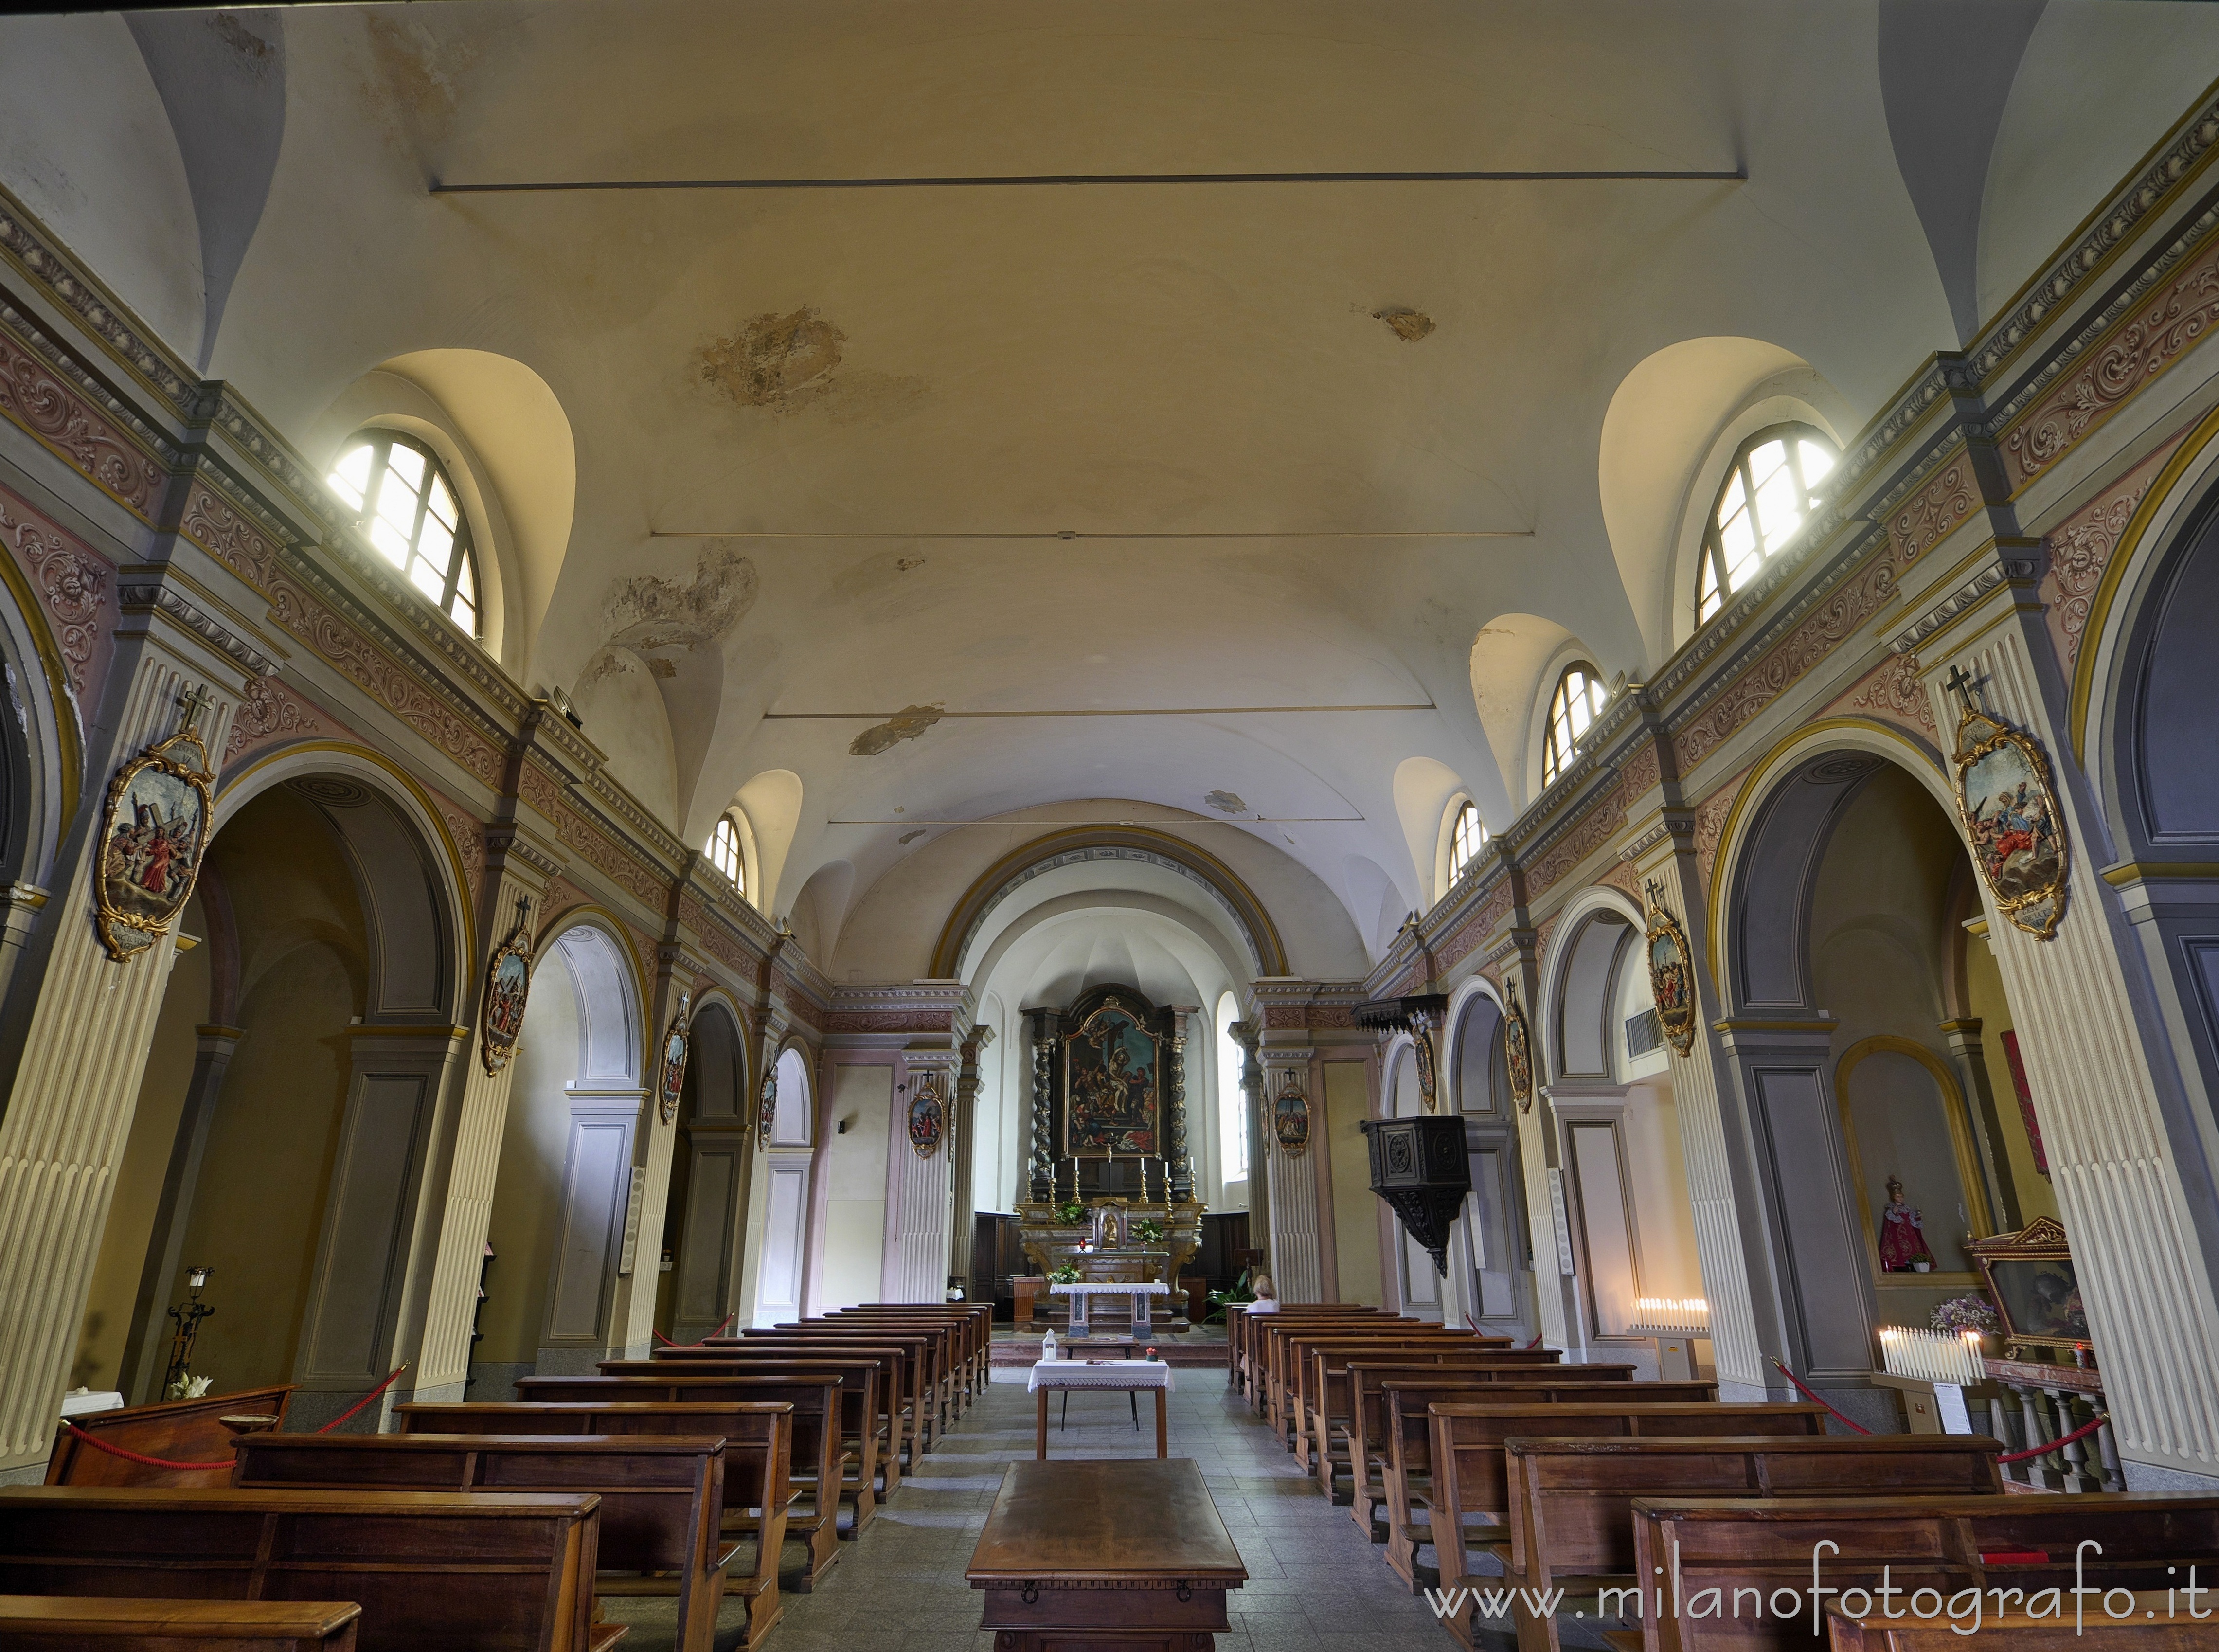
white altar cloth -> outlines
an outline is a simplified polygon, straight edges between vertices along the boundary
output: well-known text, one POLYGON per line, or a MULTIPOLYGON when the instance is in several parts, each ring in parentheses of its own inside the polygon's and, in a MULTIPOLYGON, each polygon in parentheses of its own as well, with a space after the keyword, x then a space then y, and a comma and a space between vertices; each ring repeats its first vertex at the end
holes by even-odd
POLYGON ((1142 1360, 1103 1360, 1057 1359, 1036 1361, 1027 1381, 1029 1393, 1044 1388, 1088 1388, 1128 1389, 1173 1389, 1172 1367, 1167 1363, 1142 1360))
POLYGON ((1171 1288, 1159 1282, 1078 1282, 1051 1283, 1051 1295, 1169 1295, 1171 1288))

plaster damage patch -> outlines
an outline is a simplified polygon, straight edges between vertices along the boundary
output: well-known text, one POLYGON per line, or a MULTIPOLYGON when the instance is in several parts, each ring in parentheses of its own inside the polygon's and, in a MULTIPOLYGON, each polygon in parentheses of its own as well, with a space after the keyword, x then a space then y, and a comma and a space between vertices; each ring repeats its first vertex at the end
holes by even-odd
POLYGON ((1212 808, 1222 813, 1232 815, 1246 812, 1248 807, 1239 795, 1221 789, 1213 791, 1205 796, 1204 801, 1212 808))
POLYGON ((901 835, 898 839, 898 843, 905 845, 926 835, 928 829, 920 827, 901 835))
POLYGON ((750 320, 737 336, 716 339, 699 351, 699 373, 705 383, 738 405, 790 412, 821 398, 832 387, 831 375, 840 363, 846 335, 812 307, 805 306, 785 316, 765 313, 750 320))
POLYGON ((945 717, 943 706, 911 705, 885 723, 872 727, 855 736, 849 748, 850 755, 875 756, 900 742, 918 737, 945 717))
POLYGON ((1374 318, 1383 322, 1403 342, 1416 342, 1434 332, 1437 323, 1428 315, 1407 307, 1387 307, 1372 313, 1374 318))
POLYGON ((639 649, 674 647, 697 649, 718 643, 736 626, 756 601, 760 581, 751 559, 727 547, 715 545, 703 554, 689 585, 645 574, 617 582, 604 606, 610 643, 639 649))

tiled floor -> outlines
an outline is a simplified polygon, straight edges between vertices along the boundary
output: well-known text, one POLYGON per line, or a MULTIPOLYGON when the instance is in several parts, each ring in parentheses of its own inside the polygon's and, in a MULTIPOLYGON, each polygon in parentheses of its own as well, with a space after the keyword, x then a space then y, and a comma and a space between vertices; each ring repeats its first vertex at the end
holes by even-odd
MULTIPOLYGON (((1197 1460, 1251 1575, 1249 1585, 1230 1595, 1233 1632, 1217 1637, 1218 1652, 1455 1652, 1424 1599, 1406 1592, 1341 1507, 1333 1507, 1226 1386, 1221 1370, 1179 1371, 1170 1402, 1170 1453, 1197 1460)), ((1021 1370, 1004 1370, 959 1426, 929 1455, 857 1543, 842 1544, 839 1565, 812 1595, 788 1594, 786 1618, 768 1640, 765 1652, 985 1652, 993 1637, 977 1630, 981 1607, 963 1574, 1007 1463, 1032 1456, 1035 1409, 1021 1370)), ((1050 1457, 1153 1456, 1154 1419, 1145 1395, 1137 1432, 1123 1394, 1074 1395, 1068 1428, 1058 1431, 1051 1411, 1050 1457)), ((670 1604, 656 1600, 612 1600, 608 1615, 636 1624, 622 1652, 658 1652, 669 1645, 670 1604)), ((719 1648, 737 1643, 738 1614, 728 1607, 719 1648)))

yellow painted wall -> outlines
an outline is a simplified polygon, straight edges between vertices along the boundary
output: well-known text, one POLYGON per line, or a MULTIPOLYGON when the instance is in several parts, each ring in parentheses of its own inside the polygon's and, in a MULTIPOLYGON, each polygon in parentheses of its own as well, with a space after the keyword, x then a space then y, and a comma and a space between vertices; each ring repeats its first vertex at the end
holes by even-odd
MULTIPOLYGON (((1969 1013, 1980 1020, 1983 1060, 1995 1104, 2000 1135, 2023 1223, 2042 1216, 2061 1220, 2052 1181, 2036 1169, 2031 1143, 2025 1129, 2002 1037, 2014 1024, 1989 942, 1983 937, 1968 937, 1966 951, 1966 973, 1969 1013)), ((2034 1098, 2038 1117, 2042 1109, 2042 1097, 2034 1098)))
POLYGON ((1329 1061, 1324 1064, 1327 1132, 1329 1149, 1339 1301, 1383 1306, 1377 1196, 1371 1191, 1368 1145, 1358 1127, 1369 1115, 1366 1068, 1364 1063, 1329 1061))
POLYGON ((883 1065, 844 1065, 836 1068, 831 1115, 834 1133, 827 1138, 824 1169, 828 1183, 823 1271, 817 1295, 820 1312, 858 1302, 880 1301, 892 1069, 883 1065), (842 1121, 848 1123, 845 1134, 836 1133, 842 1121))
MULTIPOLYGON (((202 944, 180 953, 174 962, 136 1102, 125 1153, 118 1170, 70 1386, 103 1389, 115 1387, 132 1330, 130 1320, 196 1053, 197 1027, 208 1019, 210 950, 202 944)), ((204 939, 208 931, 197 893, 180 915, 179 934, 204 939)))
POLYGON ((569 1126, 566 1084, 578 1077, 580 1044, 575 991, 562 954, 550 945, 542 949, 519 1040, 488 1238, 497 1255, 487 1279, 487 1299, 479 1324, 483 1335, 474 1357, 477 1362, 536 1363, 546 1310, 546 1284, 556 1228, 569 1126))
POLYGON ((252 802, 214 840, 210 856, 230 895, 241 953, 239 1023, 245 1029, 216 1107, 187 1234, 184 1260, 214 1269, 206 1297, 218 1311, 203 1326, 193 1369, 225 1389, 289 1380, 315 1256, 351 1064, 349 1025, 364 1006, 367 953, 364 922, 352 874, 324 816, 282 786, 252 802))

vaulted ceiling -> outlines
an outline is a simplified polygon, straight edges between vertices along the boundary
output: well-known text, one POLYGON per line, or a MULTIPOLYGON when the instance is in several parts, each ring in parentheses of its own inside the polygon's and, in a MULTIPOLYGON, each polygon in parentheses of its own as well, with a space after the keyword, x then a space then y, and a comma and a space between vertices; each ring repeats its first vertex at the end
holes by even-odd
POLYGON ((1930 351, 1955 347, 2201 90, 2219 52, 2219 8, 2069 0, 1491 3, 984 0, 371 6, 0 21, 0 176, 177 349, 242 391, 320 463, 364 417, 443 419, 479 470, 499 556, 497 650, 526 686, 573 692, 617 773, 692 838, 749 782, 779 773, 777 910, 833 866, 842 910, 960 823, 1075 799, 1268 843, 1331 891, 1368 945, 1434 893, 1427 829, 1397 812, 1397 767, 1419 756, 1461 780, 1498 828, 1529 798, 1532 703, 1552 650, 1575 643, 1609 675, 1645 676, 1684 637, 1674 562, 1706 454, 1752 398, 1782 397, 1847 437, 1930 351), (434 192, 453 184, 1442 171, 1734 173, 1725 180, 1390 181, 434 192))

